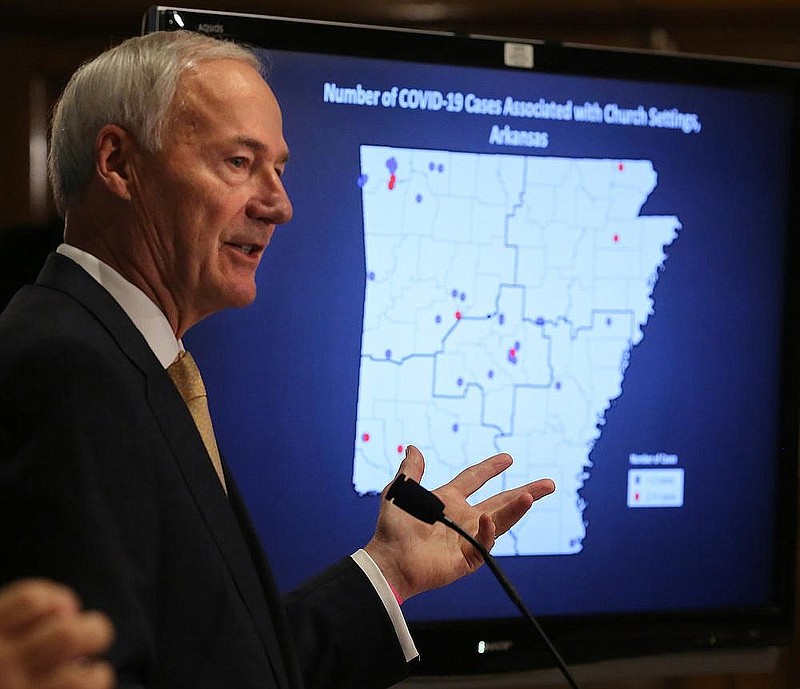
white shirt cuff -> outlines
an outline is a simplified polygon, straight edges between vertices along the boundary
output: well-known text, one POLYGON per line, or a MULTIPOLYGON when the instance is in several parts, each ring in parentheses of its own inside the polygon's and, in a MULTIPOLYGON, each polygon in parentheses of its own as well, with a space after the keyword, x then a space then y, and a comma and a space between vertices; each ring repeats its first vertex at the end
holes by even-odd
POLYGON ((394 594, 382 573, 374 561, 365 550, 361 549, 354 553, 351 557, 367 576, 378 594, 386 610, 393 625, 406 660, 408 662, 417 658, 419 654, 412 639, 400 607, 394 594))

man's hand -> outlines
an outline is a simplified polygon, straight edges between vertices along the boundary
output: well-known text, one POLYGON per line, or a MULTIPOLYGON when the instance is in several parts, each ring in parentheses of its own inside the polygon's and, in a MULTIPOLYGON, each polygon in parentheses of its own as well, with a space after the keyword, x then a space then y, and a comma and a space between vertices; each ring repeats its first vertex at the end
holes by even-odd
MULTIPOLYGON (((365 548, 402 600, 427 590, 440 587, 476 570, 483 562, 483 558, 469 543, 442 524, 428 525, 403 512, 399 507, 382 500, 375 534, 365 548)), ((555 491, 555 485, 551 479, 541 479, 520 487, 497 494, 474 506, 465 501, 489 480, 511 466, 512 460, 508 454, 500 453, 466 469, 451 481, 433 492, 445 503, 445 514, 490 550, 496 539, 516 524, 536 500, 555 491)), ((424 472, 424 459, 417 448, 410 446, 398 472, 419 482, 424 472)))
POLYGON ((109 664, 93 657, 109 648, 113 635, 112 624, 101 613, 81 611, 79 602, 71 590, 46 580, 32 579, 12 584, 0 590, 0 689, 108 689, 114 685, 114 672, 109 664))

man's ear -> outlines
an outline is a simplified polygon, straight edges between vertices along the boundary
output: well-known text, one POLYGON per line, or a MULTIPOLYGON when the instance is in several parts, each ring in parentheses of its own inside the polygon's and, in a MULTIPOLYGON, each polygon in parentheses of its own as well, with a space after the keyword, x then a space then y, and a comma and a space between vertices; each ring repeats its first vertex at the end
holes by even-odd
POLYGON ((119 198, 127 200, 131 200, 131 186, 133 179, 131 168, 137 148, 134 139, 126 129, 109 123, 99 130, 95 143, 95 159, 96 171, 101 183, 110 193, 119 198))

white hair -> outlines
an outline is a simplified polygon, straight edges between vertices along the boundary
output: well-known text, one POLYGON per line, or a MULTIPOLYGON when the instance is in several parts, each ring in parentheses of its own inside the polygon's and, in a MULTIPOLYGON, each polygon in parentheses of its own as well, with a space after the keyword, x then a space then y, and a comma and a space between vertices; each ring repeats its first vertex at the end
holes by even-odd
POLYGON ((255 54, 241 45, 186 31, 154 33, 129 39, 101 54, 78 69, 68 83, 55 108, 52 121, 49 160, 49 175, 57 208, 62 215, 71 201, 81 192, 91 179, 94 167, 94 147, 97 134, 106 124, 115 124, 127 130, 146 151, 155 152, 162 148, 169 109, 174 99, 180 75, 200 61, 218 59, 233 59, 246 62, 263 74, 260 62, 255 54))

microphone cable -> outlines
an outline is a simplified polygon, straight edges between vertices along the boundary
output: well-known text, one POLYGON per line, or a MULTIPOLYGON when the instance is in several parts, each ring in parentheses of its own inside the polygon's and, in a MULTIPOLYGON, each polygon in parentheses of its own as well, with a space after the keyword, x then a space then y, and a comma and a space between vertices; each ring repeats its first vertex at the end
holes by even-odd
POLYGON ((457 533, 466 540, 479 552, 509 598, 525 618, 534 628, 544 643, 556 665, 572 689, 580 689, 562 657, 536 619, 526 606, 489 551, 470 534, 444 514, 444 503, 434 494, 423 487, 417 482, 400 473, 390 486, 385 498, 418 519, 429 524, 440 522, 457 533))

